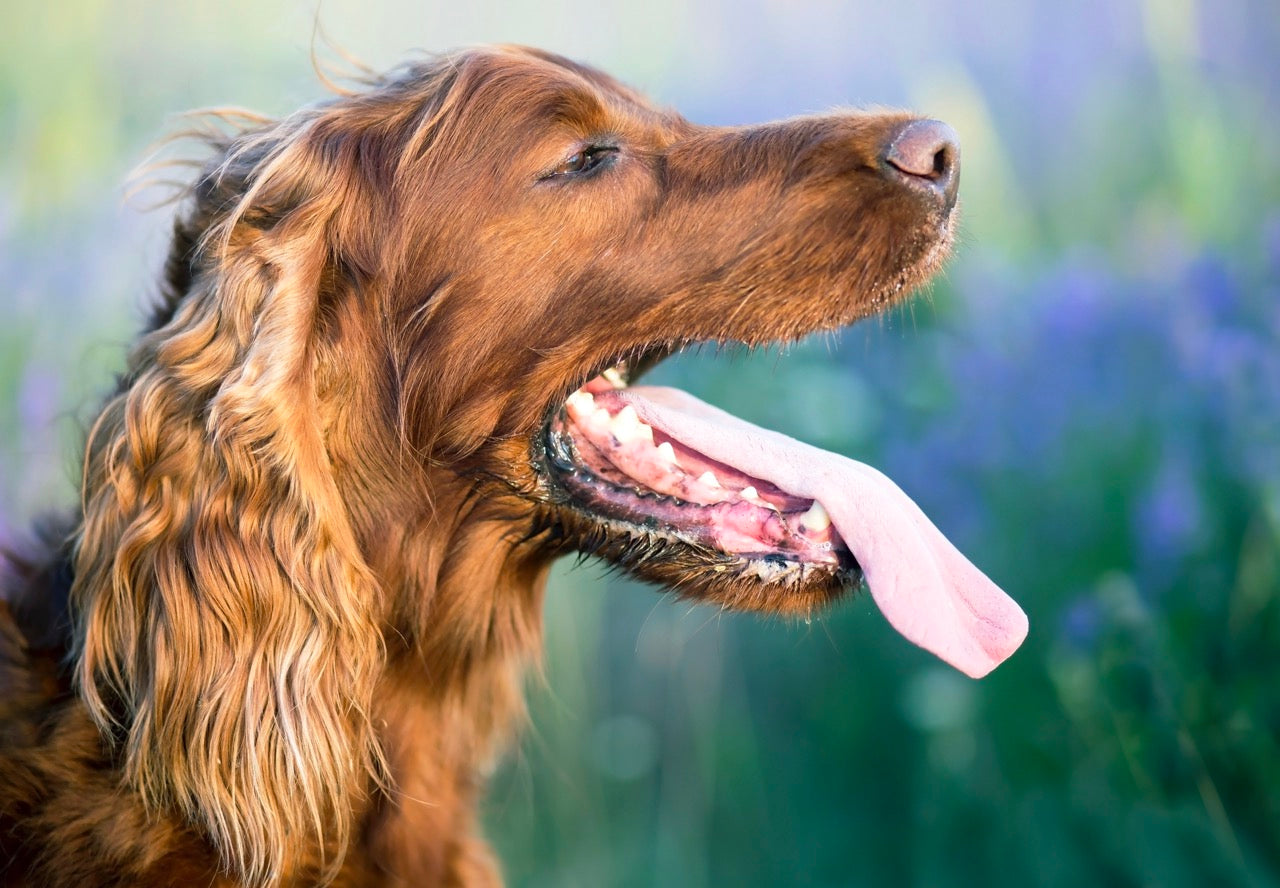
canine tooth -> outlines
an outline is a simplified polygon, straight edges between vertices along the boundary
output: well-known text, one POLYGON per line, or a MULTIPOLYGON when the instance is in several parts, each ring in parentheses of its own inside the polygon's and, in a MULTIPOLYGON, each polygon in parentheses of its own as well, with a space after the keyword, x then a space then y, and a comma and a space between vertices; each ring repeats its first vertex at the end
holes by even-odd
POLYGON ((639 436, 641 423, 633 407, 627 404, 611 419, 610 428, 615 439, 620 443, 627 443, 639 436))
POLYGON ((718 480, 712 471, 708 470, 698 477, 697 481, 701 484, 713 488, 722 488, 718 480))
POLYGON ((805 529, 819 532, 828 528, 831 523, 828 513, 819 501, 815 500, 812 505, 801 517, 800 522, 805 529))
POLYGON ((603 371, 602 376, 615 388, 623 388, 627 385, 616 368, 611 367, 603 371))
POLYGON ((670 442, 663 442, 657 446, 657 452, 660 460, 664 463, 674 467, 676 462, 674 450, 670 442))

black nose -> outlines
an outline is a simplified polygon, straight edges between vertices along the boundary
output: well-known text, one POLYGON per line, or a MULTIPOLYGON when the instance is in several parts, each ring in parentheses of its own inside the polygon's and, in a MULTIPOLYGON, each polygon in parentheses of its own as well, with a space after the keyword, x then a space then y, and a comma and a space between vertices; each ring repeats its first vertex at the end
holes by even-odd
POLYGON ((960 150, 957 133, 948 125, 938 120, 915 120, 898 131, 883 155, 885 173, 909 185, 930 190, 940 197, 948 211, 954 206, 958 190, 960 166, 960 150))

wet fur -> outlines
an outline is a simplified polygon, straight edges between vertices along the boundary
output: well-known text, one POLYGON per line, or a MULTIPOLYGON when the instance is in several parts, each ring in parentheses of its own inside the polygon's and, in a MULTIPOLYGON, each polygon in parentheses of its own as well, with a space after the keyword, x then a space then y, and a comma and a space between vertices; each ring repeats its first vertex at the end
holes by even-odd
POLYGON ((0 607, 0 883, 4 885, 495 885, 499 871, 476 829, 474 807, 486 773, 523 719, 522 678, 539 653, 541 593, 550 561, 567 550, 597 552, 641 576, 723 604, 803 613, 843 590, 827 581, 791 591, 718 566, 712 555, 614 533, 553 495, 537 470, 537 438, 550 410, 587 379, 622 356, 702 340, 766 343, 848 323, 883 308, 934 271, 950 238, 949 222, 877 172, 877 152, 906 115, 841 113, 746 128, 697 128, 596 71, 537 51, 500 47, 422 61, 282 120, 248 119, 232 133, 207 137, 211 155, 178 214, 158 308, 87 438, 80 509, 5 561, 0 607), (621 148, 613 167, 579 180, 546 175, 584 143, 605 138, 621 148))

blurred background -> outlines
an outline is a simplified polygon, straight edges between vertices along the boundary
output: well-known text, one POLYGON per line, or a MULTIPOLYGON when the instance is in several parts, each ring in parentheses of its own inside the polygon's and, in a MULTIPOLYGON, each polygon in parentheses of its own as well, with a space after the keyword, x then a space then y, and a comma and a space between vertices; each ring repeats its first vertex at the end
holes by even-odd
MULTIPOLYGON (((945 276, 924 297, 840 336, 776 353, 678 357, 656 374, 744 417, 877 465, 897 480, 950 537, 1029 611, 1032 631, 1023 649, 985 681, 971 682, 899 639, 864 596, 798 626, 678 603, 591 564, 558 567, 546 606, 546 679, 531 686, 532 725, 493 783, 484 816, 514 886, 1280 886, 1280 9, 1274 0, 899 1, 651 0, 649 4, 323 0, 317 17, 333 42, 379 68, 418 50, 500 40, 540 45, 601 66, 702 123, 744 123, 858 103, 906 106, 950 121, 963 136, 963 241, 945 276)), ((228 103, 279 114, 325 95, 309 64, 315 2, 108 0, 5 0, 0 16, 0 520, 7 536, 52 504, 73 503, 80 432, 142 320, 165 244, 168 213, 127 205, 122 183, 155 138, 180 127, 179 111, 228 103)))

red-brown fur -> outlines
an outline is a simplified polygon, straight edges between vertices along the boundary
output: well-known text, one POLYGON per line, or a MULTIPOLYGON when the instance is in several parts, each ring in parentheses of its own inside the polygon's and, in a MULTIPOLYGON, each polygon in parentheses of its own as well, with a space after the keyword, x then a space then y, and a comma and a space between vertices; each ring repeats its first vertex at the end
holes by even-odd
POLYGON ((209 137, 213 158, 192 187, 177 221, 159 308, 87 438, 80 510, 27 555, 9 555, 0 600, 0 883, 7 885, 493 885, 501 880, 472 813, 486 772, 523 718, 522 677, 539 652, 541 592, 550 561, 569 548, 597 549, 641 575, 732 606, 805 612, 837 594, 821 582, 791 594, 705 567, 679 552, 627 553, 632 541, 608 539, 546 491, 531 449, 549 409, 598 371, 626 354, 705 339, 762 343, 841 325, 879 310, 934 270, 950 238, 949 221, 876 170, 886 139, 908 116, 842 113, 734 130, 693 126, 596 71, 533 50, 483 49, 407 66, 358 91, 276 121, 252 119, 231 135, 209 137), (544 176, 587 141, 607 136, 622 148, 613 168, 579 182, 544 176))

